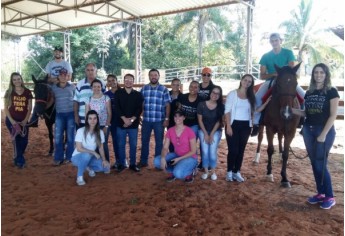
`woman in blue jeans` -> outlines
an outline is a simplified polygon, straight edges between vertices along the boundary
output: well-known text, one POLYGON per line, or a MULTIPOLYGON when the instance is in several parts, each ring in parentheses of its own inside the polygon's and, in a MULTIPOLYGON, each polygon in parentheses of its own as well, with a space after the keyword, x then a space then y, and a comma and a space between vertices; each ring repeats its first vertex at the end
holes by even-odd
POLYGON ((314 66, 308 91, 306 92, 305 99, 305 110, 293 109, 293 113, 299 115, 306 117, 302 132, 307 151, 310 159, 316 184, 317 194, 307 199, 308 203, 313 204, 320 203, 320 207, 323 209, 329 209, 336 204, 333 193, 330 173, 327 168, 328 155, 334 141, 335 137, 334 121, 336 120, 339 99, 339 95, 337 89, 331 86, 330 72, 328 67, 324 63, 320 63, 314 66))
POLYGON ((214 86, 210 94, 210 99, 206 101, 199 103, 197 109, 198 122, 200 128, 198 132, 202 152, 201 153, 202 162, 202 166, 205 172, 202 174, 201 178, 205 180, 209 175, 209 167, 211 172, 211 179, 216 181, 217 177, 215 170, 217 163, 217 155, 218 145, 220 141, 222 134, 222 120, 224 113, 224 108, 223 101, 222 90, 220 86, 214 86))
POLYGON ((169 174, 167 178, 167 182, 173 182, 176 178, 185 180, 185 182, 189 183, 193 182, 194 176, 194 171, 197 165, 196 144, 196 138, 195 134, 192 129, 182 123, 185 119, 185 113, 181 110, 177 110, 174 116, 175 126, 172 127, 167 131, 161 155, 154 157, 154 166, 158 169, 166 169, 169 174), (174 152, 169 153, 169 146, 171 142, 174 147, 174 152))
POLYGON ((78 167, 77 177, 77 181, 76 181, 78 185, 86 185, 83 176, 84 172, 87 170, 90 177, 94 177, 96 175, 95 172, 103 172, 107 174, 110 173, 110 165, 105 156, 103 146, 105 139, 103 131, 100 129, 99 118, 97 112, 93 110, 89 110, 86 116, 85 123, 85 127, 78 129, 75 139, 76 147, 72 155, 72 164, 78 167), (95 152, 98 147, 99 153, 95 152))

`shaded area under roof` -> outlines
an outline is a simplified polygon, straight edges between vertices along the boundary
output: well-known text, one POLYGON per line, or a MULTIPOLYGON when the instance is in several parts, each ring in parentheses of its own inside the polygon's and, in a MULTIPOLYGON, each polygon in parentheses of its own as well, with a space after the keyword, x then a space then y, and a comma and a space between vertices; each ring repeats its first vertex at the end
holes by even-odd
POLYGON ((344 26, 339 26, 331 28, 330 28, 333 33, 343 40, 344 40, 344 26))
POLYGON ((131 21, 155 16, 172 14, 182 12, 231 4, 238 3, 244 3, 249 0, 173 0, 169 1, 161 0, 110 0, 108 1, 100 0, 10 0, 1 0, 1 31, 16 36, 23 36, 37 34, 41 34, 52 31, 63 31, 71 29, 125 21, 131 21))

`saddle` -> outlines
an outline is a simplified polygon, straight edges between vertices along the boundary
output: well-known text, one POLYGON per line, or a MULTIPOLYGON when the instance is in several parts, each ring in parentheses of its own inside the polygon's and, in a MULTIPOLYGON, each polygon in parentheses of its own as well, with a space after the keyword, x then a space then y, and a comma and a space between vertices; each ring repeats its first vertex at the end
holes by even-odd
MULTIPOLYGON (((264 95, 262 98, 262 103, 265 103, 267 99, 271 96, 274 85, 273 87, 272 85, 264 95)), ((300 104, 304 103, 304 98, 302 98, 296 91, 296 96, 300 104)))

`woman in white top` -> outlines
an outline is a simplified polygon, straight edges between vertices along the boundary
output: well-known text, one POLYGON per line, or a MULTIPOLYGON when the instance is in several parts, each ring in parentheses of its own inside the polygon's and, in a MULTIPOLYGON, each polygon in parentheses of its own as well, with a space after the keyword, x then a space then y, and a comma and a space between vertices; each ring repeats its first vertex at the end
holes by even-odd
MULTIPOLYGON (((240 172, 243 160, 244 152, 251 131, 253 120, 253 116, 255 109, 255 97, 253 88, 254 86, 254 80, 253 76, 249 74, 245 74, 241 79, 239 88, 230 92, 227 96, 225 107, 226 133, 226 137, 228 146, 227 167, 227 173, 226 180, 231 181, 235 180, 239 182, 245 181, 240 172)), ((262 111, 269 101, 270 97, 261 107, 256 110, 258 112, 262 111)))
POLYGON ((75 139, 76 147, 72 155, 72 164, 78 167, 77 180, 77 185, 84 185, 83 173, 88 169, 89 176, 92 177, 96 176, 95 172, 103 172, 107 174, 110 173, 110 167, 109 163, 105 158, 103 146, 104 140, 104 132, 100 129, 99 118, 97 112, 93 110, 89 110, 86 116, 85 123, 85 127, 78 129, 75 139), (99 153, 95 152, 98 147, 99 153))

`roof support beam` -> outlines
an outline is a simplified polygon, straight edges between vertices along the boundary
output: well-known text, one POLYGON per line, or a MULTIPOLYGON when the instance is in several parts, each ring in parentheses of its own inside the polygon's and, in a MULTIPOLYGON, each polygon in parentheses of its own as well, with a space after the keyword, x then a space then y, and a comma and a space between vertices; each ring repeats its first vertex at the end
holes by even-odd
POLYGON ((141 19, 137 19, 135 25, 135 64, 136 82, 139 83, 144 83, 142 76, 142 56, 141 51, 142 53, 141 46, 141 41, 142 43, 141 36, 141 29, 142 21, 141 19))

